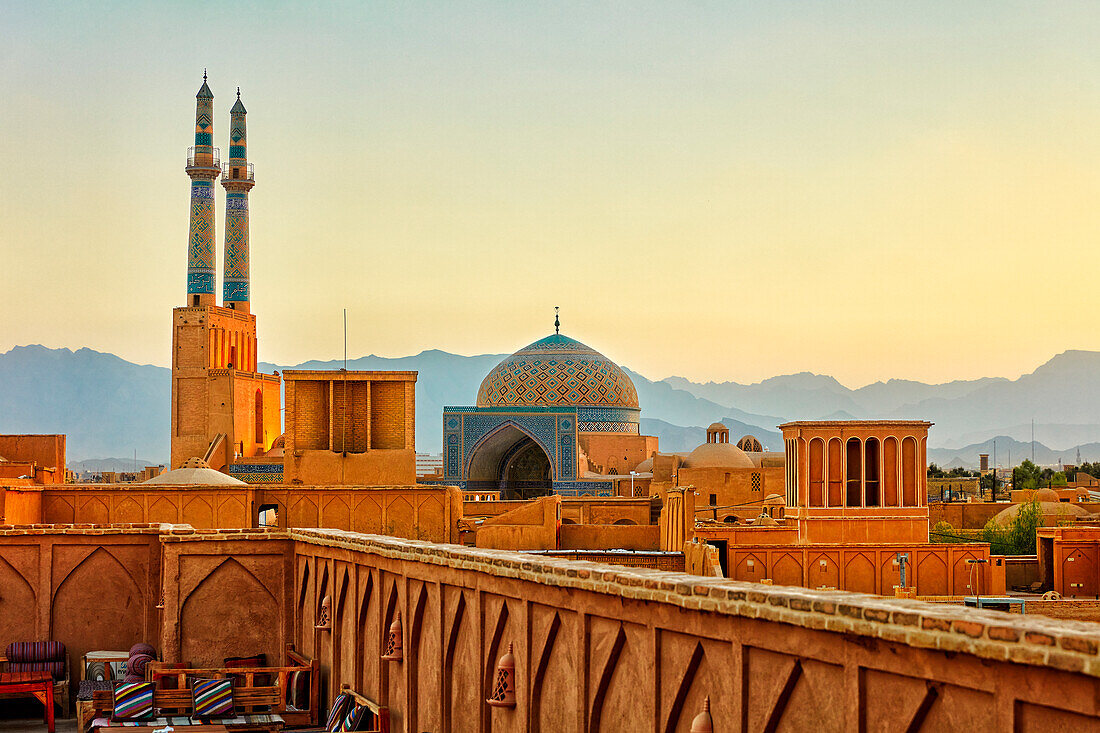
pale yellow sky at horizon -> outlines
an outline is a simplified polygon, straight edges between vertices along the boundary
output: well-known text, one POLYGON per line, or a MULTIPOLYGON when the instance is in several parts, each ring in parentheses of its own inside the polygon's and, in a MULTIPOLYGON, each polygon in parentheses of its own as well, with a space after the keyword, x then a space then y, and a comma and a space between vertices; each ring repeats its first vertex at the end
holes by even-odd
MULTIPOLYGON (((932 3, 618 4, 282 4, 95 5, 15 3, 0 8, 3 105, 0 110, 0 247, 5 275, 0 293, 0 352, 27 343, 108 351, 138 363, 168 364, 170 309, 184 302, 189 184, 182 163, 193 133, 194 97, 206 65, 215 97, 215 141, 225 152, 233 90, 241 85, 257 184, 251 195, 252 306, 259 319, 261 360, 286 364, 341 356, 341 308, 349 312, 349 355, 403 356, 434 348, 464 354, 509 353, 551 331, 554 305, 562 307, 562 330, 646 377, 748 382, 804 370, 831 375, 852 388, 889 377, 935 382, 991 376, 1018 377, 1066 349, 1100 350, 1092 273, 1100 271, 1100 49, 1100 5, 1089 3, 932 3), (201 39, 191 30, 198 16, 207 24, 201 39)), ((225 194, 217 192, 219 250, 225 194)))

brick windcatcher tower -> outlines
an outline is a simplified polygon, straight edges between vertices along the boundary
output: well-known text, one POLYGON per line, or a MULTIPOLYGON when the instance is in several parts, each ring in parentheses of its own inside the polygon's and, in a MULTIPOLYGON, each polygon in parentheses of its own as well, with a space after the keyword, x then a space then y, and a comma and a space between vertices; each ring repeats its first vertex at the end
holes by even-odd
POLYGON ((247 162, 246 119, 247 112, 240 98, 240 91, 238 87, 237 100, 231 110, 231 125, 228 163, 225 167, 221 183, 226 191, 226 205, 223 282, 223 306, 249 314, 249 228, 248 195, 254 185, 253 166, 247 162))
POLYGON ((191 180, 191 193, 186 306, 199 306, 216 305, 215 283, 216 279, 214 242, 215 232, 214 207, 214 182, 221 172, 218 148, 213 148, 213 95, 206 81, 207 77, 204 70, 203 84, 197 94, 195 137, 195 146, 189 149, 185 169, 191 180))

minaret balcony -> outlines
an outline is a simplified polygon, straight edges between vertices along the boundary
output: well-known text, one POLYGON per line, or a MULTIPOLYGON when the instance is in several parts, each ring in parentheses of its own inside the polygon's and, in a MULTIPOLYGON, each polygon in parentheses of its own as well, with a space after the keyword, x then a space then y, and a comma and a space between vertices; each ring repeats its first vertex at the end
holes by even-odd
POLYGON ((216 147, 208 148, 204 146, 204 149, 198 149, 195 147, 188 147, 186 166, 187 170, 196 169, 220 169, 221 165, 220 160, 220 149, 216 147))
POLYGON ((230 182, 254 183, 254 168, 252 163, 234 163, 230 162, 222 165, 222 177, 223 183, 230 182))

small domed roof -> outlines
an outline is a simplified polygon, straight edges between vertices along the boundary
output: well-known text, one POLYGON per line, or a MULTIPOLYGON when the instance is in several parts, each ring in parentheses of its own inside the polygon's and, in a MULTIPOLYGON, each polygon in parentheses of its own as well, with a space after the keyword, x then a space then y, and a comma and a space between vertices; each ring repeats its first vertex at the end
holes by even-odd
POLYGON ((652 457, 646 459, 637 465, 634 470, 638 473, 643 473, 652 472, 654 462, 652 457))
MULTIPOLYGON (((1040 501, 1041 512, 1045 520, 1049 517, 1064 518, 1072 521, 1073 517, 1089 516, 1090 512, 1085 509, 1074 504, 1055 501, 1040 501)), ((997 525, 1002 527, 1010 525, 1017 515, 1022 504, 1015 504, 1003 510, 993 517, 992 521, 997 525)), ((1048 526, 1044 520, 1044 526, 1048 526)))
POLYGON ((688 468, 755 468, 753 461, 741 450, 731 443, 704 443, 691 452, 684 460, 683 467, 688 468))
POLYGON ((213 469, 203 460, 195 456, 186 460, 180 468, 162 473, 141 483, 146 484, 191 485, 247 485, 246 483, 224 473, 213 469))
POLYGON ((1056 491, 1050 488, 1041 488, 1036 492, 1035 497, 1039 502, 1059 502, 1059 497, 1056 491))
POLYGON ((729 430, 723 423, 719 422, 715 422, 710 425, 707 430, 710 431, 716 431, 729 430))
POLYGON ((477 407, 520 406, 568 406, 638 408, 637 392, 629 376, 617 365, 595 350, 571 338, 556 333, 526 346, 500 362, 482 381, 477 397, 477 407))

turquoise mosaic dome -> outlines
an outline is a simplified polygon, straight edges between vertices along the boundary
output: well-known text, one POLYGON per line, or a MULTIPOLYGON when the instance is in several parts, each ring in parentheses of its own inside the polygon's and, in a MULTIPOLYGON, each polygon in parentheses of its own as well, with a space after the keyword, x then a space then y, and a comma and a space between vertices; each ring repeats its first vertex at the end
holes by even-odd
POLYGON ((477 398, 477 407, 526 406, 550 407, 561 406, 602 407, 638 409, 638 396, 632 381, 620 367, 595 350, 575 340, 559 334, 554 334, 528 345, 500 362, 483 380, 477 398))

